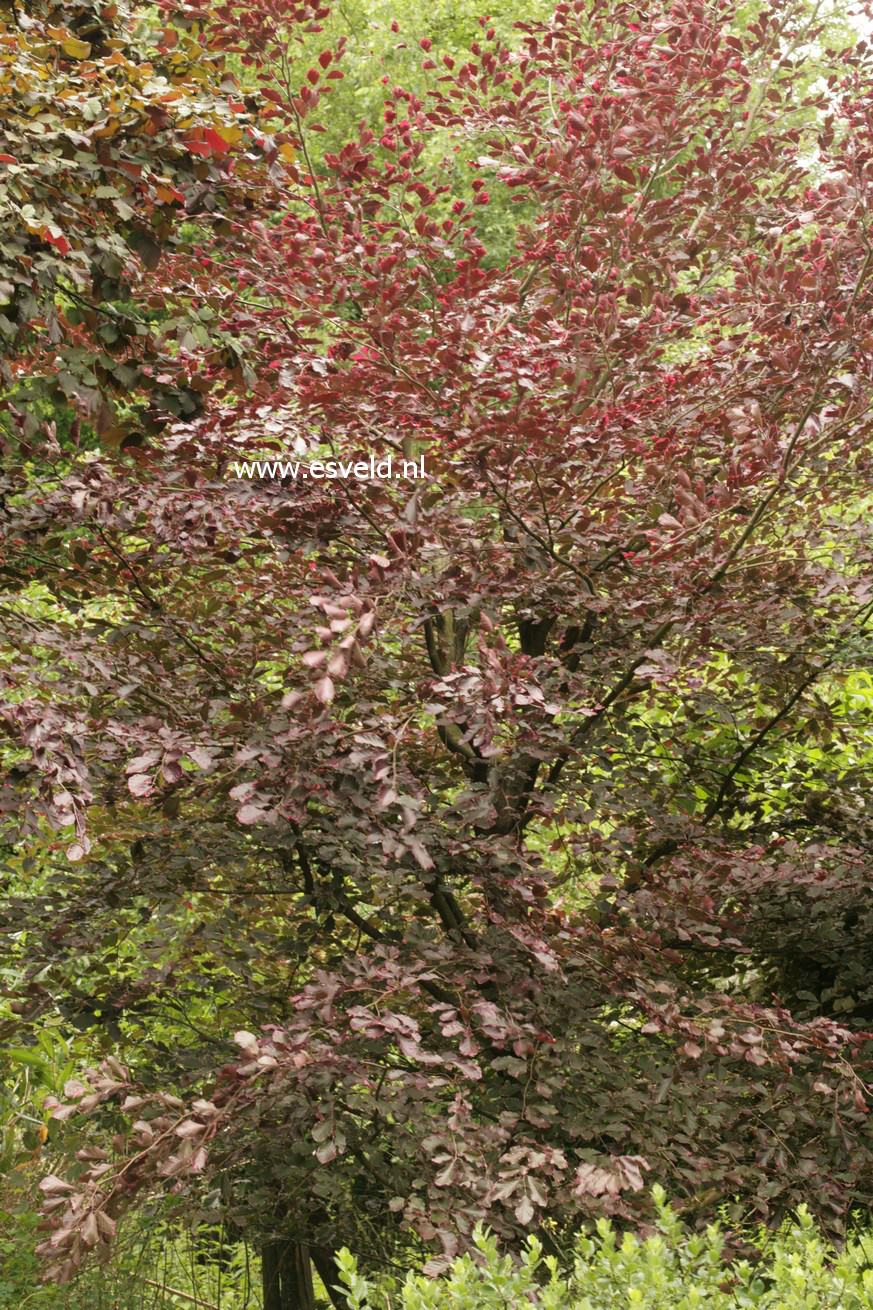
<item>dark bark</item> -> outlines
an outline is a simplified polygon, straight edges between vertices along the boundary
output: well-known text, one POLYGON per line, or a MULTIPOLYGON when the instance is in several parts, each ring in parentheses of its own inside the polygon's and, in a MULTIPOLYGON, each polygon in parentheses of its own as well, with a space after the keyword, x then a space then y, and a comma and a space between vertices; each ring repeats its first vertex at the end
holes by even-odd
POLYGON ((317 1272, 323 1283, 332 1304, 339 1310, 346 1310, 347 1303, 341 1291, 337 1290, 339 1286, 339 1275, 334 1253, 328 1247, 312 1247, 311 1252, 311 1257, 317 1272))
POLYGON ((310 1251, 306 1244, 290 1241, 278 1241, 267 1244, 262 1251, 263 1310, 315 1310, 315 1299, 310 1251))

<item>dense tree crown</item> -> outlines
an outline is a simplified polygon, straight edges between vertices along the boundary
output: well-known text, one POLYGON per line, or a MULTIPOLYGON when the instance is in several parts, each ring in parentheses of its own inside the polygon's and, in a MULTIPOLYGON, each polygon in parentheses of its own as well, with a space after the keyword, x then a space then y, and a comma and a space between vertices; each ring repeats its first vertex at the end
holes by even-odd
MULTIPOLYGON (((788 2, 738 16, 724 0, 559 3, 549 22, 522 24, 508 46, 485 21, 465 61, 441 56, 424 31, 396 36, 420 49, 425 91, 385 83, 383 110, 336 150, 318 145, 343 73, 341 41, 312 55, 327 11, 285 1, 166 8, 170 51, 200 43, 217 78, 236 70, 249 127, 187 137, 193 194, 120 196, 144 214, 123 237, 140 258, 135 285, 157 324, 185 325, 171 367, 198 379, 198 404, 124 450, 43 428, 4 469, 4 723, 11 742, 3 796, 21 892, 7 906, 19 966, 18 1024, 61 1006, 108 1058, 68 1091, 54 1118, 79 1127, 77 1166, 45 1180, 48 1262, 66 1279, 89 1249, 107 1247, 124 1208, 161 1186, 202 1217, 221 1212, 244 1230, 329 1251, 341 1242, 372 1251, 414 1232, 444 1261, 483 1219, 510 1239, 552 1218, 555 1231, 604 1212, 632 1215, 646 1179, 660 1179, 693 1215, 719 1200, 766 1219, 809 1197, 830 1222, 873 1193, 867 1115, 871 994, 870 815, 864 748, 872 704, 863 653, 870 612, 869 415, 873 325, 873 60, 866 47, 825 52, 818 81, 807 75, 816 21, 788 2), (237 478, 235 461, 298 456, 347 461, 425 456, 425 479, 237 478), (514 234, 505 258, 482 238, 496 206, 514 234), (208 182, 225 217, 208 226, 194 198, 208 182), (141 235, 158 214, 180 239, 141 235), (461 154, 471 182, 432 161, 461 154)), ((100 259, 58 214, 30 225, 53 286, 77 290, 77 269, 100 259)), ((21 347, 49 363, 80 328, 60 291, 21 347)), ((114 296, 97 287, 84 352, 117 323, 114 296)), ((126 332, 118 366, 136 368, 137 340, 126 332)), ((10 251, 18 278, 34 273, 23 248, 10 251)))

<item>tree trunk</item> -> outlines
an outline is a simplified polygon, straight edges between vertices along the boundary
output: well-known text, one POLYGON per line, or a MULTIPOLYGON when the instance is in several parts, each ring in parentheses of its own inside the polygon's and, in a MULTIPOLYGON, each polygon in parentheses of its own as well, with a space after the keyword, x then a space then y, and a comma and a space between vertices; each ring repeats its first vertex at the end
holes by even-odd
POLYGON ((315 1310, 315 1300, 310 1253, 306 1244, 289 1241, 276 1241, 265 1246, 262 1251, 263 1310, 315 1310))
POLYGON ((312 1260, 318 1274, 324 1285, 331 1303, 339 1310, 346 1310, 347 1302, 341 1291, 337 1290, 340 1285, 339 1275, 334 1253, 329 1247, 312 1247, 311 1254, 312 1260))

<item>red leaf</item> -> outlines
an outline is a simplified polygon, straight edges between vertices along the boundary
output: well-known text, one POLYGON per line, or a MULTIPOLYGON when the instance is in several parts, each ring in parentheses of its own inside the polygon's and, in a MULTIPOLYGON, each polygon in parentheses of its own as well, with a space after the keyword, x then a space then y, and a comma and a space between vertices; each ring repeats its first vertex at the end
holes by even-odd
POLYGON ((225 153, 229 148, 229 144, 217 131, 211 128, 204 129, 204 140, 212 148, 215 153, 225 153))
POLYGON ((409 848, 422 869, 426 871, 434 868, 434 862, 422 843, 418 839, 414 839, 408 842, 409 848))
POLYGON ((259 807, 251 804, 245 804, 237 811, 237 818, 239 822, 245 825, 253 825, 267 818, 267 812, 259 807))
POLYGON ((65 236, 59 231, 55 231, 49 227, 45 227, 42 231, 45 240, 56 248, 62 256, 67 255, 71 248, 70 244, 65 236))
POLYGON ((315 692, 316 697, 322 705, 327 705, 333 700, 335 692, 334 682, 329 675, 325 675, 316 683, 315 692))

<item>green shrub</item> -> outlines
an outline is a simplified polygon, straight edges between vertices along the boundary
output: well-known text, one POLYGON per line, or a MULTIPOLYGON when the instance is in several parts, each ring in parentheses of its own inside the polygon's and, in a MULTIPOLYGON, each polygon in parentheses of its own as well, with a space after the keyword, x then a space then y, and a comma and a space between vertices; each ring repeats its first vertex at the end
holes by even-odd
POLYGON ((554 1257, 544 1257, 540 1242, 532 1237, 520 1263, 501 1253, 494 1237, 481 1231, 476 1234, 476 1255, 457 1258, 441 1279, 412 1273, 395 1293, 387 1294, 358 1275, 356 1261, 347 1251, 341 1254, 341 1277, 350 1310, 449 1310, 604 1310, 608 1308, 670 1310, 765 1307, 769 1310, 857 1310, 873 1306, 873 1233, 850 1240, 839 1253, 820 1235, 809 1212, 802 1206, 792 1223, 763 1243, 759 1260, 728 1260, 718 1224, 699 1234, 689 1233, 667 1204, 661 1188, 652 1189, 657 1211, 657 1232, 643 1240, 629 1234, 620 1235, 606 1219, 597 1222, 595 1235, 580 1239, 571 1271, 563 1273, 554 1257))
POLYGON ((157 1208, 127 1222, 112 1261, 104 1266, 90 1261, 76 1279, 62 1286, 44 1281, 45 1267, 33 1250, 43 1238, 31 1174, 17 1173, 11 1182, 0 1177, 0 1310, 193 1310, 260 1310, 257 1294, 261 1274, 256 1256, 241 1243, 222 1243, 220 1230, 203 1227, 194 1235, 164 1221, 157 1208))

